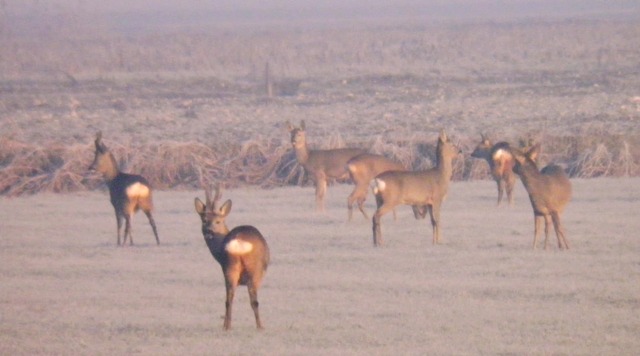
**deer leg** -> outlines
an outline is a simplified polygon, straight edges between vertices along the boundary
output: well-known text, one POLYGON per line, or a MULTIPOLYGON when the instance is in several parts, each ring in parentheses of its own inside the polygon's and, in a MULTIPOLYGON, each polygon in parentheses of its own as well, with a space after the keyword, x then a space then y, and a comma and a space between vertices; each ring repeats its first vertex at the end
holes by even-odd
POLYGON ((513 176, 509 178, 506 183, 506 190, 509 206, 513 206, 513 192, 515 184, 515 176, 513 176))
POLYGON ((543 219, 543 216, 534 213, 534 233, 533 248, 535 251, 536 247, 537 241, 543 219))
POLYGON ((156 226, 155 222, 150 210, 145 210, 144 212, 148 219, 153 231, 157 244, 158 245, 160 244, 156 226))
POLYGON ((250 303, 255 317, 256 323, 256 327, 259 329, 263 329, 259 314, 259 304, 257 296, 257 287, 253 282, 249 282, 248 286, 248 290, 250 299, 250 303))
POLYGON ((316 207, 317 211, 325 212, 324 202, 324 198, 327 188, 327 179, 325 174, 321 172, 321 173, 316 174, 316 207))
POLYGON ((497 183, 498 197, 497 201, 497 205, 499 206, 501 202, 503 197, 504 187, 505 183, 503 179, 502 180, 501 178, 496 181, 497 183))
POLYGON ((432 243, 435 245, 440 243, 439 225, 440 217, 440 211, 439 206, 433 205, 429 205, 428 204, 427 209, 429 212, 430 217, 433 230, 433 239, 432 243))
POLYGON ((551 215, 553 221, 554 227, 555 232, 558 240, 558 244, 560 249, 565 248, 565 249, 569 249, 569 247, 568 242, 564 233, 564 230, 560 221, 560 218, 559 213, 556 212, 551 215))
POLYGON ((352 221, 353 207, 353 206, 355 199, 354 195, 355 191, 354 189, 354 192, 351 193, 347 199, 348 215, 348 221, 352 221))
MULTIPOLYGON (((369 216, 368 215, 364 209, 364 203, 366 199, 367 198, 359 198, 357 201, 359 209, 365 219, 365 220, 369 220, 369 216)), ((395 209, 394 211, 394 220, 395 218, 395 209)))
POLYGON ((121 213, 120 215, 116 209, 116 213, 117 229, 117 246, 120 246, 121 244, 121 229, 122 227, 123 217, 121 213))
POLYGON ((549 230, 551 223, 551 216, 547 214, 548 215, 544 215, 545 231, 545 236, 544 249, 547 250, 548 244, 549 230))
POLYGON ((372 220, 373 240, 374 246, 382 246, 383 242, 381 231, 380 221, 382 216, 394 208, 384 204, 378 208, 375 213, 372 220))
POLYGON ((226 290, 225 313, 225 317, 223 326, 224 330, 228 330, 231 328, 232 306, 233 301, 235 292, 236 284, 226 278, 226 290))
POLYGON ((131 229, 131 214, 126 214, 124 215, 125 225, 125 229, 123 243, 123 247, 126 243, 127 239, 128 236, 129 240, 129 246, 133 245, 131 229))

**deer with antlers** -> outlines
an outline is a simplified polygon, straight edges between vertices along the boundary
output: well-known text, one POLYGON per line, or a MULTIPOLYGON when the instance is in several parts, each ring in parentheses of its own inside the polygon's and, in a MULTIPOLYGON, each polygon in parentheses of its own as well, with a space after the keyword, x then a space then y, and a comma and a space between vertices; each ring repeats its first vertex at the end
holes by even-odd
POLYGON ((109 191, 111 204, 114 206, 117 223, 117 245, 120 246, 121 229, 123 220, 125 221, 124 238, 122 242, 123 247, 126 243, 128 237, 129 244, 133 245, 131 229, 131 221, 133 216, 138 210, 142 210, 146 215, 152 228, 157 244, 160 244, 156 226, 152 213, 153 208, 152 195, 152 190, 147 180, 143 177, 139 175, 123 173, 118 168, 115 158, 102 141, 102 132, 98 132, 95 141, 95 154, 93 162, 88 169, 91 171, 96 171, 102 174, 106 181, 109 191))
POLYGON ((353 148, 345 148, 322 150, 310 150, 307 146, 305 127, 305 122, 301 120, 300 127, 295 127, 287 121, 287 127, 290 133, 291 143, 294 150, 298 163, 302 165, 307 173, 311 176, 315 183, 316 207, 318 211, 324 211, 324 198, 327 188, 328 179, 343 179, 348 177, 346 166, 348 160, 358 155, 365 153, 365 149, 353 148))
MULTIPOLYGON (((545 225, 545 237, 544 248, 547 249, 549 233, 549 225, 553 224, 560 249, 570 249, 562 226, 560 217, 572 195, 572 185, 564 170, 558 165, 550 164, 539 171, 535 162, 541 148, 539 143, 525 150, 511 148, 509 152, 515 158, 514 172, 519 175, 524 186, 528 193, 534 214, 534 233, 533 248, 535 250, 540 229, 543 221, 545 225)), ((498 150, 495 154, 501 154, 498 150)))
POLYGON ((443 201, 447 194, 450 181, 453 174, 453 160, 461 152, 448 138, 443 129, 439 135, 436 152, 438 160, 435 167, 425 171, 391 171, 380 174, 373 180, 373 192, 376 198, 377 208, 372 220, 373 240, 374 246, 380 246, 383 242, 380 221, 382 216, 401 204, 415 206, 414 211, 417 219, 419 211, 422 215, 429 213, 433 230, 433 244, 440 243, 440 209, 443 201))
POLYGON ((233 203, 229 199, 220 206, 221 190, 217 185, 214 198, 211 199, 209 190, 205 188, 206 202, 202 202, 199 198, 195 198, 195 209, 202 221, 202 232, 206 243, 213 257, 221 266, 224 277, 226 290, 225 315, 223 326, 225 330, 229 330, 231 326, 232 305, 236 288, 240 285, 247 285, 249 294, 250 303, 254 313, 257 329, 263 329, 259 314, 259 305, 257 293, 270 260, 270 252, 266 241, 257 228, 247 225, 238 226, 230 231, 226 225, 225 220, 231 209, 233 203))

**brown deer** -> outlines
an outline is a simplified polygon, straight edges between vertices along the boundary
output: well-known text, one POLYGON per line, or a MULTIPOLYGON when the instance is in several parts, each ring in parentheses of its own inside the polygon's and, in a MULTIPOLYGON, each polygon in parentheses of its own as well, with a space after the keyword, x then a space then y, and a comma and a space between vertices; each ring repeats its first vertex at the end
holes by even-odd
POLYGON ((564 233, 560 218, 562 212, 572 197, 572 185, 567 175, 561 167, 553 164, 548 165, 539 171, 535 162, 540 149, 539 142, 526 150, 512 149, 510 150, 515 160, 514 172, 519 175, 529 196, 534 215, 534 233, 533 248, 535 250, 539 233, 543 219, 545 224, 545 239, 544 248, 547 249, 549 233, 549 224, 553 223, 554 228, 560 249, 569 249, 569 245, 564 233))
POLYGON ((481 141, 473 151, 470 157, 485 159, 489 165, 491 174, 497 185, 498 194, 497 205, 500 205, 506 190, 509 205, 513 205, 513 191, 516 180, 516 176, 513 172, 514 159, 509 150, 510 145, 506 142, 499 142, 494 144, 483 134, 481 134, 481 141), (495 153, 499 151, 501 154, 497 155, 495 153))
POLYGON ((141 209, 146 215, 152 228, 157 244, 160 244, 155 222, 152 215, 153 206, 152 197, 152 190, 147 180, 143 177, 139 175, 123 173, 119 171, 115 158, 102 141, 102 132, 98 132, 95 141, 95 155, 93 163, 90 165, 89 170, 101 173, 104 177, 109 188, 110 200, 114 208, 117 222, 117 245, 120 246, 120 232, 122 225, 122 221, 124 218, 125 224, 124 238, 122 242, 123 247, 126 243, 128 237, 129 244, 133 245, 131 229, 131 221, 134 214, 141 209))
POLYGON ((247 285, 251 304, 258 329, 263 329, 259 314, 259 305, 257 293, 270 260, 270 252, 266 241, 257 228, 246 225, 236 227, 230 231, 226 225, 225 220, 231 210, 232 202, 228 200, 220 206, 219 201, 222 196, 218 185, 213 201, 211 200, 209 190, 205 189, 206 203, 202 202, 199 198, 195 198, 195 209, 202 221, 202 232, 206 243, 212 255, 221 266, 225 280, 226 294, 224 329, 229 330, 231 326, 232 304, 237 285, 247 285))
POLYGON ((327 188, 327 181, 330 179, 343 179, 348 177, 346 166, 348 160, 360 154, 365 153, 365 149, 353 148, 346 148, 323 150, 309 150, 307 146, 304 121, 301 121, 300 127, 295 127, 287 121, 287 127, 290 133, 291 139, 291 143, 295 151, 297 161, 303 166, 307 173, 311 176, 315 183, 316 205, 317 210, 324 211, 324 198, 327 188))
POLYGON ((436 150, 438 161, 435 167, 425 171, 393 171, 382 173, 375 178, 373 184, 373 191, 376 198, 377 208, 372 220, 373 240, 375 246, 382 245, 383 241, 381 231, 380 220, 382 216, 393 209, 398 205, 402 204, 414 206, 414 213, 418 218, 418 212, 422 215, 429 213, 433 230, 433 244, 440 243, 440 210, 442 202, 447 194, 448 188, 453 172, 452 160, 461 152, 447 137, 443 129, 439 136, 436 150))
MULTIPOLYGON (((356 202, 365 219, 370 219, 363 206, 367 196, 370 182, 373 178, 382 173, 389 171, 406 171, 406 169, 402 164, 378 154, 365 153, 350 159, 347 163, 347 169, 350 177, 355 185, 354 189, 347 199, 348 213, 348 220, 352 221, 353 206, 356 202)), ((395 216, 395 208, 394 210, 394 218, 395 216)))

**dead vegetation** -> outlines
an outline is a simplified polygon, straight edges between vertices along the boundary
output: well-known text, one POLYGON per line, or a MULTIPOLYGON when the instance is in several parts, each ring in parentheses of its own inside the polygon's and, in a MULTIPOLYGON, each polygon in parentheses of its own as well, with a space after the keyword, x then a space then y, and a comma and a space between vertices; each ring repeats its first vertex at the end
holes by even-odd
MULTIPOLYGON (((287 185, 306 184, 307 180, 289 145, 274 139, 254 139, 234 144, 224 143, 208 145, 196 142, 165 141, 153 144, 135 145, 120 145, 114 141, 108 142, 123 171, 144 175, 156 189, 195 189, 222 181, 228 187, 251 185, 267 188, 287 185)), ((104 186, 102 179, 87 170, 92 158, 90 143, 67 145, 56 143, 41 146, 5 137, 0 137, 0 195, 16 196, 41 192, 61 193, 96 189, 104 186)), ((552 162, 561 164, 572 178, 640 176, 640 135, 606 135, 602 133, 596 136, 547 136, 542 139, 541 165, 552 162)), ((371 142, 361 144, 372 152, 395 159, 414 169, 431 168, 435 162, 435 145, 431 142, 392 142, 376 136, 371 142)), ((457 137, 464 154, 454 162, 454 180, 489 179, 488 166, 470 157, 468 148, 473 144, 475 137, 457 137)), ((321 146, 326 147, 344 147, 344 142, 338 133, 329 137, 321 146)))
POLYGON ((0 195, 11 196, 41 192, 68 192, 104 187, 103 182, 85 171, 91 159, 90 137, 99 129, 110 133, 109 147, 113 150, 123 171, 144 175, 158 189, 191 189, 222 180, 226 186, 253 185, 265 187, 306 183, 307 178, 295 158, 281 126, 284 120, 313 122, 313 148, 362 147, 396 160, 413 169, 427 169, 435 165, 435 150, 428 133, 447 128, 465 154, 454 162, 454 180, 489 179, 487 164, 468 157, 482 131, 494 134, 496 139, 517 142, 522 134, 533 132, 542 145, 541 164, 560 163, 572 177, 633 176, 640 174, 640 114, 637 65, 639 24, 633 21, 531 21, 522 23, 361 25, 341 29, 309 28, 296 32, 286 27, 270 31, 210 30, 197 35, 187 31, 158 36, 143 32, 125 36, 99 28, 92 31, 67 30, 44 37, 32 35, 0 37, 0 43, 9 49, 0 64, 0 195))

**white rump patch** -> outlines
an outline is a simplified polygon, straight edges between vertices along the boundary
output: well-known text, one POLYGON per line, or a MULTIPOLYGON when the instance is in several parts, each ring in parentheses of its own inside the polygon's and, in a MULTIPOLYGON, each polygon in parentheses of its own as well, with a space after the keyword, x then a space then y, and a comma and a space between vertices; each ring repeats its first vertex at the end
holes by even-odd
POLYGON ((228 253, 235 255, 243 255, 248 253, 252 251, 253 247, 252 243, 238 239, 233 239, 226 244, 225 249, 228 253))
POLYGON ((384 190, 386 187, 386 183, 382 180, 378 178, 376 178, 375 180, 374 178, 372 189, 374 194, 378 194, 380 192, 384 191, 384 190))
POLYGON ((503 149, 499 149, 494 153, 493 158, 495 160, 499 160, 503 158, 504 157, 510 157, 511 155, 509 152, 503 149))
POLYGON ((140 197, 148 197, 150 193, 150 191, 149 187, 141 183, 137 182, 129 186, 126 190, 126 194, 129 198, 140 197))

